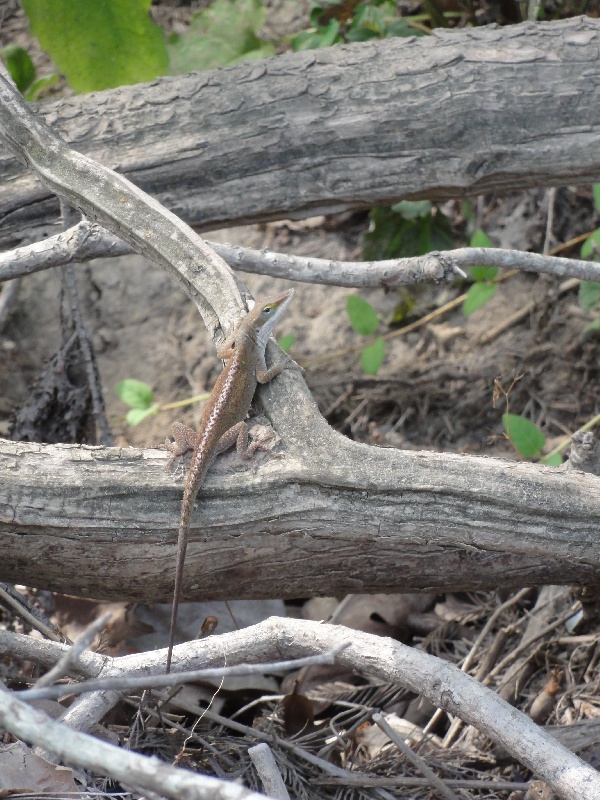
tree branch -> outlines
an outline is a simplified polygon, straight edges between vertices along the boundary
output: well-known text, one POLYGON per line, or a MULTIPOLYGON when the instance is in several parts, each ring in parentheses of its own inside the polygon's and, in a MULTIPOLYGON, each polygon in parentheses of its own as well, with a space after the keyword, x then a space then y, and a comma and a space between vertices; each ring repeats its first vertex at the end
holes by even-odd
MULTIPOLYGON (((600 478, 594 475, 507 460, 379 448, 356 444, 323 427, 301 407, 302 414, 294 416, 294 377, 287 375, 279 377, 281 397, 276 401, 291 411, 274 413, 287 448, 279 459, 259 455, 253 468, 240 464, 235 452, 217 459, 198 498, 201 513, 194 516, 187 555, 184 595, 187 600, 302 596, 435 589, 468 589, 600 581, 600 478), (317 427, 317 434, 300 434, 303 425, 317 427)), ((170 600, 182 482, 163 471, 168 455, 162 451, 0 442, 0 578, 88 597, 156 602, 170 600)))
MULTIPOLYGON (((441 659, 395 641, 338 626, 305 621, 272 618, 261 623, 238 631, 180 645, 174 649, 174 662, 192 669, 280 659, 283 653, 288 658, 303 658, 334 650, 350 640, 350 644, 336 656, 337 663, 350 670, 410 689, 451 714, 474 726, 532 770, 565 800, 600 800, 600 775, 528 718, 471 677, 441 659)), ((68 737, 55 730, 53 742, 46 732, 48 722, 17 699, 2 700, 8 696, 0 692, 0 720, 6 729, 20 737, 59 753, 69 762, 89 766, 80 759, 78 734, 68 731, 68 737), (28 716, 35 724, 25 727, 28 716), (77 749, 71 750, 71 740, 77 749)), ((96 655, 105 665, 101 677, 159 673, 164 671, 164 650, 112 659, 96 655)), ((64 716, 74 725, 79 715, 86 716, 89 722, 108 710, 95 695, 87 695, 74 703, 64 716)), ((17 635, 0 632, 0 652, 6 652, 17 635)), ((51 645, 60 659, 65 648, 59 645, 51 645)), ((103 761, 102 768, 112 775, 107 766, 111 762, 103 761)))
MULTIPOLYGON (((600 282, 600 264, 588 261, 540 255, 535 253, 491 248, 460 248, 449 251, 435 251, 422 256, 367 262, 344 262, 318 258, 304 257, 208 241, 207 243, 232 269, 302 282, 341 286, 352 288, 410 285, 428 281, 451 282, 458 275, 464 276, 463 268, 480 265, 550 274, 560 277, 568 276, 583 280, 600 282)), ((83 220, 70 229, 53 237, 0 254, 0 281, 13 279, 58 266, 101 258, 121 256, 134 252, 131 247, 96 224, 83 220)))

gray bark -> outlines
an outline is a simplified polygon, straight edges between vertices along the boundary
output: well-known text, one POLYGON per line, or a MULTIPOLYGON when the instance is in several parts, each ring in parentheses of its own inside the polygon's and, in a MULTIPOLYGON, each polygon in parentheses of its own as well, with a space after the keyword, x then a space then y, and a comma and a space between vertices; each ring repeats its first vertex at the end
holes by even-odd
MULTIPOLYGON (((246 222, 304 216, 386 204, 405 198, 443 198, 540 186, 600 181, 600 123, 596 111, 600 103, 600 21, 585 17, 556 22, 452 31, 436 30, 431 37, 371 42, 283 56, 212 72, 197 73, 39 105, 42 114, 76 149, 125 174, 186 221, 205 230, 246 222)), ((56 232, 58 201, 35 176, 2 151, 0 155, 0 246, 8 247, 56 232)))
MULTIPOLYGON (((197 501, 186 559, 185 599, 288 597, 424 589, 473 589, 600 580, 600 478, 588 474, 502 460, 426 452, 414 453, 354 444, 324 426, 305 445, 286 436, 286 419, 279 419, 278 427, 288 447, 282 459, 259 454, 257 473, 232 453, 217 460, 197 501)), ((168 455, 159 451, 0 442, 0 579, 96 598, 168 601, 172 591, 183 468, 176 479, 163 471, 168 455)), ((286 373, 278 379, 279 392, 290 399, 297 376, 286 373)), ((296 425, 293 409, 289 409, 289 425, 296 425)))

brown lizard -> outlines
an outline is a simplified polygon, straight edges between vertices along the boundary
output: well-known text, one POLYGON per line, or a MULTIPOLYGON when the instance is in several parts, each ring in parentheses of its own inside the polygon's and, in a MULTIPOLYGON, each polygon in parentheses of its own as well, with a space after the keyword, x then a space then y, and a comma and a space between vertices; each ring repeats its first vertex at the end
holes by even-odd
POLYGON ((172 454, 167 469, 180 456, 193 449, 192 460, 184 488, 179 527, 176 569, 169 637, 166 672, 170 672, 176 625, 190 524, 196 497, 205 476, 215 456, 237 443, 237 450, 242 457, 249 458, 258 446, 257 441, 248 446, 248 428, 244 421, 249 411, 257 383, 265 384, 287 367, 289 363, 282 363, 267 369, 265 358, 265 349, 275 325, 290 302, 293 289, 278 296, 258 303, 238 323, 233 333, 218 351, 218 357, 228 361, 218 378, 203 412, 198 433, 180 423, 174 423, 172 433, 175 441, 166 440, 165 446, 172 454))

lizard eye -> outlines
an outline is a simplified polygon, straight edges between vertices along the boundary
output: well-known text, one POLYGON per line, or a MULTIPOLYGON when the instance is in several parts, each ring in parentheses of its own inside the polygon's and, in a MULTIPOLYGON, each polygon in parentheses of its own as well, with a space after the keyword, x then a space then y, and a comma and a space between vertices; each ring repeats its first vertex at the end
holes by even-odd
POLYGON ((263 308, 263 314, 271 314, 269 313, 273 310, 273 306, 268 305, 263 308))

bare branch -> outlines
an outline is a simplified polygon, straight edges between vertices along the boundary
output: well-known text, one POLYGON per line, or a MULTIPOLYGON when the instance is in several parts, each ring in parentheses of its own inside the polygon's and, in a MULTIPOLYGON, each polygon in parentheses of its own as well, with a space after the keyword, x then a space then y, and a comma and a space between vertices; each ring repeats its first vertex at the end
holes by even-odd
MULTIPOLYGON (((38 681, 33 689, 18 691, 18 697, 27 701, 46 699, 57 699, 67 696, 110 690, 134 692, 138 690, 173 686, 202 680, 278 672, 322 664, 334 664, 338 654, 350 644, 346 642, 331 651, 302 659, 255 664, 243 664, 232 666, 226 666, 190 671, 134 677, 128 676, 85 681, 77 684, 66 684, 50 687, 50 683, 64 675, 82 651, 83 647, 77 649, 73 646, 74 655, 68 654, 53 670, 38 681)), ((103 627, 106 623, 106 614, 95 622, 95 627, 103 627)))
MULTIPOLYGON (((206 242, 232 269, 302 282, 358 288, 409 285, 430 281, 439 282, 450 282, 458 276, 466 277, 463 270, 472 266, 487 266, 550 274, 560 277, 569 276, 583 280, 600 281, 600 264, 588 261, 540 255, 535 253, 494 248, 461 248, 449 251, 435 251, 422 256, 371 262, 346 262, 263 251, 211 241, 206 242)), ((0 281, 12 279, 54 267, 72 263, 79 263, 93 259, 125 255, 134 252, 127 244, 95 223, 83 220, 72 228, 53 237, 0 254, 0 281)))

